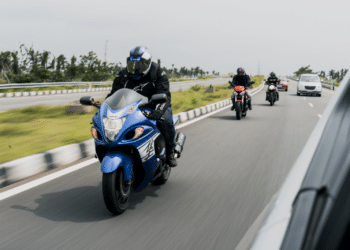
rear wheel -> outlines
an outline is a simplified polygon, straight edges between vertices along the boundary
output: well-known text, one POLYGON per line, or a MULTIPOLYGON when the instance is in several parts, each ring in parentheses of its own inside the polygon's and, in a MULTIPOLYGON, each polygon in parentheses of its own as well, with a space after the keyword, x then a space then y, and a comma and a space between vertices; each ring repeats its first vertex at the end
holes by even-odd
POLYGON ((162 175, 160 176, 155 180, 154 180, 152 184, 155 185, 161 185, 165 183, 169 179, 171 171, 171 167, 170 167, 166 165, 165 164, 164 169, 162 175))
POLYGON ((274 104, 274 98, 271 93, 270 100, 270 106, 273 106, 274 104))
POLYGON ((131 192, 131 185, 125 185, 124 175, 121 167, 117 169, 117 170, 111 173, 106 174, 106 173, 103 174, 102 183, 103 195, 105 204, 108 210, 112 213, 116 215, 124 213, 129 204, 129 200, 131 192))
POLYGON ((297 95, 300 96, 300 93, 297 92, 297 95))
POLYGON ((288 88, 286 88, 285 91, 288 91, 288 88))
POLYGON ((236 112, 236 116, 237 120, 240 120, 242 115, 241 111, 241 107, 240 103, 236 102, 235 105, 236 105, 235 108, 236 112))

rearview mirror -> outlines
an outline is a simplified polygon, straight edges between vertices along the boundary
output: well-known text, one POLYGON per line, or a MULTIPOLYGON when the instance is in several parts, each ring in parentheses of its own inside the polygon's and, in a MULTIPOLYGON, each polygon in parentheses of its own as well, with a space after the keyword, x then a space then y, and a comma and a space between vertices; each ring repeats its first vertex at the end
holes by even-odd
POLYGON ((228 81, 228 83, 232 84, 232 81, 228 81))
POLYGON ((80 98, 80 103, 83 105, 92 105, 93 101, 94 103, 94 98, 90 96, 85 96, 80 98))
POLYGON ((152 96, 150 102, 155 104, 162 103, 166 102, 167 100, 167 96, 164 92, 163 94, 156 94, 152 96))
POLYGON ((263 80, 266 81, 266 79, 263 80))
POLYGON ((252 84, 253 84, 256 82, 254 81, 249 82, 252 84))

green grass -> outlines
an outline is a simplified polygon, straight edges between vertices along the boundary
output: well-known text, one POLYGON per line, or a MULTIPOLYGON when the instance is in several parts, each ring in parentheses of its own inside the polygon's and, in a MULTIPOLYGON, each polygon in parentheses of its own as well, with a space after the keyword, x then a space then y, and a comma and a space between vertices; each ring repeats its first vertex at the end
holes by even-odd
POLYGON ((5 162, 33 154, 49 150, 57 147, 75 143, 86 140, 91 138, 90 133, 91 121, 93 113, 83 114, 67 114, 65 111, 65 106, 37 106, 11 110, 0 113, 0 163, 5 162))
MULTIPOLYGON (((62 146, 83 141, 91 138, 90 131, 92 117, 98 109, 91 113, 85 114, 70 114, 66 113, 66 105, 60 105, 58 106, 37 106, 10 110, 0 113, 0 163, 9 161, 62 146)), ((214 86, 216 90, 214 93, 205 92, 206 88, 197 84, 190 89, 182 92, 172 93, 172 108, 174 114, 204 106, 211 103, 230 98, 233 90, 227 88, 229 84, 214 86)), ((256 82, 254 88, 261 84, 263 77, 261 79, 253 78, 256 82)))

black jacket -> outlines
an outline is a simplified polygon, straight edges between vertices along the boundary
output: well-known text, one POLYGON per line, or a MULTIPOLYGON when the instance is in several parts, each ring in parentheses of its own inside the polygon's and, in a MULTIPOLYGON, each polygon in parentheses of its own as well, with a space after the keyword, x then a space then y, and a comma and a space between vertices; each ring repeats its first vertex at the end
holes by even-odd
POLYGON ((236 86, 243 86, 247 89, 249 86, 250 88, 251 82, 250 77, 248 75, 244 75, 240 76, 239 75, 235 75, 234 77, 233 75, 232 84, 233 82, 233 87, 236 86))
POLYGON ((278 83, 279 85, 280 79, 276 77, 270 77, 272 76, 268 77, 267 82, 266 80, 267 84, 271 85, 272 84, 276 86, 277 86, 278 83))
POLYGON ((164 70, 159 67, 156 63, 152 62, 151 68, 148 74, 144 76, 139 80, 134 80, 136 79, 131 78, 126 69, 122 70, 118 73, 118 76, 114 79, 111 92, 107 95, 106 99, 110 96, 115 92, 120 89, 125 88, 132 89, 140 94, 145 96, 149 98, 149 99, 155 94, 165 93, 168 98, 169 105, 171 101, 171 97, 168 77, 167 76, 164 70))

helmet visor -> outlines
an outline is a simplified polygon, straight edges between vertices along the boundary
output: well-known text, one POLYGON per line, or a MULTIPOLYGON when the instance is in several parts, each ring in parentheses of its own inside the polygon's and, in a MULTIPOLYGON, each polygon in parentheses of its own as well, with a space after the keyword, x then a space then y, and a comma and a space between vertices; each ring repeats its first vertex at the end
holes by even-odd
POLYGON ((151 61, 150 59, 146 60, 139 57, 137 58, 133 58, 132 56, 127 58, 127 72, 133 75, 138 75, 145 74, 149 68, 151 63, 151 61))

